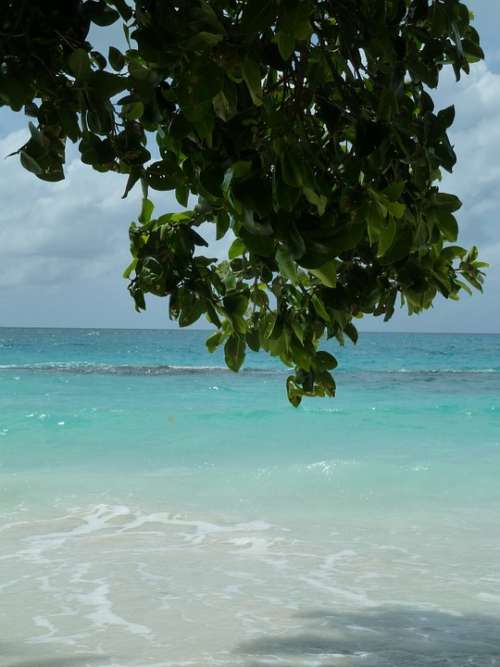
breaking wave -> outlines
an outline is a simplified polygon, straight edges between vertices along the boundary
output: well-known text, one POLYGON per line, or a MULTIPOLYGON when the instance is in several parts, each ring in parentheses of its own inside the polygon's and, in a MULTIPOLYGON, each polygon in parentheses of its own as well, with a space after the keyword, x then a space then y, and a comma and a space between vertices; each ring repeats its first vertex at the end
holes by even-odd
MULTIPOLYGON (((144 365, 92 363, 88 362, 46 362, 27 364, 0 364, 0 372, 61 373, 88 375, 145 376, 181 375, 234 374, 227 367, 215 365, 144 365)), ((390 369, 364 368, 349 368, 340 366, 334 372, 354 376, 370 376, 374 378, 378 376, 403 375, 409 378, 422 379, 440 376, 453 376, 472 377, 478 375, 496 375, 500 374, 500 368, 478 368, 474 369, 460 368, 445 368, 423 369, 402 368, 390 369)), ((277 366, 278 367, 249 367, 242 369, 241 373, 248 374, 271 375, 282 375, 288 373, 292 370, 277 366)))
MULTIPOLYGON (((106 364, 97 364, 82 362, 51 362, 36 364, 20 364, 0 365, 0 371, 52 373, 87 374, 127 376, 152 376, 227 373, 233 373, 225 366, 193 366, 171 365, 132 365, 120 364, 116 365, 106 364)), ((248 368, 241 371, 245 373, 272 374, 287 372, 280 369, 248 368)))

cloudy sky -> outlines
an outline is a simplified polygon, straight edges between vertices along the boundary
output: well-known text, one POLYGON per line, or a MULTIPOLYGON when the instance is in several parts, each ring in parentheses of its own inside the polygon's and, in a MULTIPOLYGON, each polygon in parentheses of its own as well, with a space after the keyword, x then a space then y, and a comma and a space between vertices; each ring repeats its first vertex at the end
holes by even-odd
MULTIPOLYGON (((167 305, 164 300, 150 299, 147 313, 135 314, 121 272, 129 262, 127 229, 137 213, 139 192, 132 193, 127 200, 121 200, 124 184, 122 177, 97 173, 79 162, 74 151, 69 155, 65 181, 55 184, 42 182, 22 169, 16 158, 1 159, 23 144, 26 134, 25 117, 0 108, 0 326, 47 326, 159 328, 172 326, 167 317, 167 305)), ((465 245, 478 244, 482 258, 491 263, 484 295, 465 296, 458 303, 439 300, 431 311, 410 319, 402 310, 387 324, 374 319, 365 320, 360 329, 383 331, 474 332, 500 332, 500 129, 500 48, 497 37, 500 26, 500 4, 491 0, 469 0, 468 4, 475 14, 475 25, 481 35, 487 61, 473 66, 471 75, 457 85, 451 72, 444 73, 436 99, 439 108, 455 103, 457 114, 451 137, 458 155, 458 164, 454 174, 446 178, 444 189, 459 195, 464 205, 460 212, 461 242, 465 245)), ((169 193, 155 193, 156 206, 164 212, 176 207, 169 193)))

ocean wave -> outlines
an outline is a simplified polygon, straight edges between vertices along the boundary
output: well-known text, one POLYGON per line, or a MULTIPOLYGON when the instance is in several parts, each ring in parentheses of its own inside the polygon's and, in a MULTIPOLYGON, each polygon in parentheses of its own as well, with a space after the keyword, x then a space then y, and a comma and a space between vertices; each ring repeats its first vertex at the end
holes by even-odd
MULTIPOLYGON (((259 519, 244 521, 213 522, 206 519, 188 518, 182 514, 163 511, 149 513, 123 505, 101 503, 85 508, 70 509, 58 521, 64 522, 65 527, 53 532, 38 534, 31 534, 22 540, 21 550, 16 552, 16 556, 35 563, 49 562, 48 553, 59 549, 66 544, 97 534, 120 535, 126 534, 133 535, 139 529, 143 530, 147 528, 156 530, 177 529, 182 542, 197 545, 209 540, 225 540, 228 536, 244 534, 246 539, 272 530, 287 531, 266 521, 259 519)), ((22 523, 18 522, 9 524, 14 527, 22 523)))
POLYGON ((401 368, 396 371, 400 373, 423 374, 472 374, 495 373, 500 373, 500 369, 496 368, 468 369, 445 368, 431 369, 415 369, 401 368))
MULTIPOLYGON (((58 373, 133 376, 151 376, 222 373, 233 374, 226 366, 200 366, 178 365, 164 365, 94 364, 86 362, 51 362, 49 363, 21 364, 14 364, 0 365, 0 372, 11 371, 22 372, 58 373)), ((242 370, 243 373, 266 374, 281 374, 289 371, 281 369, 247 368, 242 370)))
MULTIPOLYGON (((21 364, 0 364, 0 372, 65 373, 74 374, 130 376, 143 376, 223 374, 233 374, 226 366, 212 365, 183 365, 167 364, 149 365, 90 363, 92 362, 53 362, 21 364)), ((433 368, 429 369, 407 368, 382 369, 378 368, 346 368, 338 367, 334 373, 356 377, 402 376, 412 377, 416 379, 421 378, 452 375, 457 376, 496 375, 500 374, 500 368, 433 368)), ((262 367, 245 367, 241 372, 245 374, 274 375, 283 375, 292 371, 283 367, 268 368, 262 367)))

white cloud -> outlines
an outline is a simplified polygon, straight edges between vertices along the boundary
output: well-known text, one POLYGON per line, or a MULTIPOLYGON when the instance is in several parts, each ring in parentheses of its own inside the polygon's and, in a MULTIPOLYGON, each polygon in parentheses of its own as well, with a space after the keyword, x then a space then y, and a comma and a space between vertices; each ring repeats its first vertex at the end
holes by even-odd
POLYGON ((463 207, 458 216, 460 221, 461 237, 465 243, 478 243, 484 256, 497 255, 491 251, 500 237, 500 227, 497 220, 500 209, 500 127, 498 120, 500 108, 500 75, 492 72, 485 63, 481 62, 472 67, 470 76, 462 78, 459 84, 454 83, 453 73, 448 70, 443 78, 443 86, 437 98, 440 103, 454 104, 456 109, 456 121, 450 132, 450 138, 455 147, 458 160, 453 174, 445 177, 442 187, 459 195, 463 203, 463 207))
MULTIPOLYGON (((120 272, 128 260, 128 225, 138 214, 139 187, 125 200, 121 199, 125 184, 125 176, 97 173, 73 156, 66 167, 66 179, 58 183, 46 183, 25 171, 20 165, 17 156, 0 161, 0 200, 3 204, 0 214, 0 252, 2 260, 0 271, 3 286, 67 283, 99 277, 111 269, 120 272)), ((25 131, 17 131, 0 140, 0 157, 17 149, 25 140, 25 131)), ((163 196, 163 204, 170 208, 174 203, 163 196)))
MULTIPOLYGON (((76 281, 98 278, 113 270, 119 275, 128 262, 128 225, 136 218, 139 207, 140 187, 136 187, 126 200, 121 200, 126 177, 108 173, 102 174, 81 163, 77 155, 73 155, 65 169, 66 180, 56 183, 45 183, 24 170, 16 155, 0 162, 0 201, 4 202, 0 215, 0 253, 2 257, 0 272, 4 286, 72 283, 76 281)), ((12 133, 0 141, 0 157, 11 153, 26 141, 26 132, 21 130, 12 133)), ((230 241, 215 242, 215 226, 207 225, 201 231, 210 243, 209 253, 221 258, 226 252, 230 241)), ((155 193, 151 195, 158 209, 164 212, 180 209, 172 193, 155 193)))
POLYGON ((453 128, 455 131, 470 128, 495 116, 500 92, 500 77, 491 70, 485 60, 471 66, 471 70, 469 75, 462 74, 459 82, 456 81, 453 69, 449 66, 443 69, 437 91, 430 91, 435 99, 438 108, 455 104, 457 113, 453 128))

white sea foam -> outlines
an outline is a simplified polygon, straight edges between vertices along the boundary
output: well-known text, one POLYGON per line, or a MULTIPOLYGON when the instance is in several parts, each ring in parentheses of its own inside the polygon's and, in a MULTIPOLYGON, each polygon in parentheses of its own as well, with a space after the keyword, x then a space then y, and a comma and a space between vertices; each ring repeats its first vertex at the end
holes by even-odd
POLYGON ((150 637, 152 633, 151 629, 144 625, 128 621, 113 611, 113 606, 110 597, 110 586, 106 581, 98 580, 96 588, 89 593, 79 594, 76 597, 80 604, 85 607, 89 606, 95 608, 84 616, 98 627, 111 626, 123 626, 130 634, 150 637))
POLYGON ((29 575, 25 575, 14 579, 12 579, 4 583, 0 584, 0 592, 4 591, 9 588, 16 586, 21 582, 26 579, 29 578, 29 575))
POLYGON ((43 616, 34 616, 33 621, 34 625, 42 629, 47 630, 47 633, 38 636, 32 637, 27 640, 29 644, 59 644, 67 646, 75 646, 77 642, 75 637, 60 636, 58 628, 47 618, 43 616))
POLYGON ((260 537, 250 537, 246 536, 244 537, 232 538, 226 541, 227 543, 242 548, 237 550, 234 550, 230 553, 239 554, 244 553, 246 556, 247 554, 260 555, 267 554, 272 546, 276 543, 277 540, 271 539, 267 539, 260 537))
POLYGON ((500 371, 498 368, 471 368, 473 369, 465 368, 452 368, 448 367, 442 368, 431 368, 427 369, 423 368, 403 368, 396 370, 400 373, 411 373, 416 375, 435 374, 461 374, 465 375, 470 374, 480 374, 484 373, 488 374, 493 373, 499 373, 500 371))
MULTIPOLYGON (((11 558, 19 556, 31 562, 49 562, 48 553, 58 550, 67 542, 98 533, 111 538, 116 535, 138 533, 137 529, 147 526, 158 526, 182 528, 178 533, 184 542, 199 546, 210 537, 235 533, 250 533, 270 530, 272 525, 264 521, 258 520, 227 525, 183 518, 179 515, 163 512, 149 513, 133 512, 129 507, 121 505, 114 506, 98 504, 85 513, 77 510, 60 519, 71 522, 78 521, 78 525, 61 531, 32 535, 23 539, 26 546, 14 554, 8 554, 2 558, 11 558)), ((3 527, 3 529, 20 524, 16 522, 3 527)), ((149 530, 148 535, 156 532, 149 530)))
POLYGON ((355 591, 351 589, 339 587, 330 582, 330 579, 325 581, 317 576, 310 576, 299 576, 300 580, 312 587, 332 595, 334 600, 338 603, 338 601, 345 601, 364 607, 376 607, 378 603, 370 599, 366 592, 362 591, 355 591))
POLYGON ((318 471, 328 476, 332 473, 334 468, 335 468, 336 464, 335 462, 328 462, 323 460, 307 465, 306 469, 310 471, 318 471))
MULTIPOLYGON (((98 505, 88 514, 80 517, 81 524, 66 531, 35 535, 28 537, 23 540, 29 545, 18 553, 26 559, 39 562, 46 562, 47 559, 44 554, 48 551, 54 550, 59 548, 68 540, 77 537, 97 532, 109 527, 109 521, 120 516, 126 516, 130 514, 129 508, 122 506, 117 506, 111 507, 104 505, 98 505)), ((74 518, 69 515, 63 518, 68 519, 74 518)))
POLYGON ((347 560, 352 561, 358 554, 354 551, 349 549, 345 549, 335 554, 331 554, 324 559, 320 566, 321 569, 329 570, 336 567, 337 563, 347 560))
POLYGON ((486 592, 481 592, 477 594, 477 598, 482 601, 496 603, 494 604, 500 605, 500 594, 493 594, 486 592))

